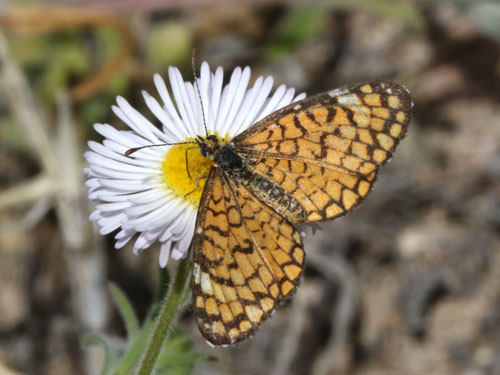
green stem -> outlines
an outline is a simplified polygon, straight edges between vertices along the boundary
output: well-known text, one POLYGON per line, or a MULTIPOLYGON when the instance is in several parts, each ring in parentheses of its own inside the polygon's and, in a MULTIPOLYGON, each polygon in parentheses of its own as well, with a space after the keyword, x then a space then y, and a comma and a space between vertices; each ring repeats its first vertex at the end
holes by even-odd
POLYGON ((163 302, 163 305, 157 319, 155 328, 139 369, 138 375, 151 375, 161 349, 169 333, 170 328, 178 310, 182 307, 188 289, 192 267, 191 261, 184 259, 179 262, 179 265, 175 279, 163 302))

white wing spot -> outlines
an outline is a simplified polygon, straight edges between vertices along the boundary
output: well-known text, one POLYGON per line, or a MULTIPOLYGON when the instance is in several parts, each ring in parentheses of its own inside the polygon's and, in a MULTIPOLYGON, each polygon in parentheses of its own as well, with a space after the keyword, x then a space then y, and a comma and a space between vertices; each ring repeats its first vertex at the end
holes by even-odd
POLYGON ((332 97, 336 97, 348 93, 348 90, 346 89, 335 89, 328 92, 328 95, 332 97))
POLYGON ((354 94, 350 94, 348 95, 339 96, 337 99, 337 100, 339 104, 349 104, 347 105, 356 104, 361 104, 361 101, 360 101, 358 96, 354 94))
POLYGON ((246 312, 248 317, 249 317, 252 322, 259 322, 263 314, 262 310, 261 310, 256 307, 252 305, 250 305, 245 307, 246 312))
POLYGON ((199 284, 200 282, 200 266, 196 263, 194 263, 193 274, 195 283, 199 284))
POLYGON ((203 293, 211 295, 213 294, 212 286, 209 274, 204 272, 201 272, 201 288, 203 292, 203 293))
POLYGON ((207 340, 204 341, 212 348, 215 348, 216 346, 207 340))

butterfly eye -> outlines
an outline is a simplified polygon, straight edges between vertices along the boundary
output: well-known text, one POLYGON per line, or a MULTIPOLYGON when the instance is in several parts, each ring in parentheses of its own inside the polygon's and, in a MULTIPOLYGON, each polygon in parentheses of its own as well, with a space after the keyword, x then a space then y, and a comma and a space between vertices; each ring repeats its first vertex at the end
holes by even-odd
POLYGON ((208 153, 207 152, 206 147, 203 143, 201 146, 200 144, 200 150, 203 157, 207 157, 208 153))
POLYGON ((217 136, 212 134, 212 135, 207 136, 207 140, 215 141, 218 142, 218 140, 217 136))

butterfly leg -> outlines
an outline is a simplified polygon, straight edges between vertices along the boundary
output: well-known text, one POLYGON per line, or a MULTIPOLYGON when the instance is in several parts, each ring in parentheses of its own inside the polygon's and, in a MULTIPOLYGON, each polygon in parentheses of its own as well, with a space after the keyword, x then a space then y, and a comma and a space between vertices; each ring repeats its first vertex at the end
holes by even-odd
MULTIPOLYGON (((185 154, 186 164, 186 168, 187 174, 190 179, 193 179, 191 175, 190 174, 188 164, 188 158, 187 154, 189 150, 198 149, 200 148, 198 147, 189 147, 191 148, 187 148, 185 154)), ((190 193, 186 194, 186 196, 192 193, 191 191, 190 193)), ((198 187, 197 185, 197 188, 194 190, 196 191, 198 187)), ((205 177, 206 179, 206 176, 205 177)))
POLYGON ((204 179, 208 178, 208 175, 204 175, 202 176, 201 176, 197 178, 196 179, 195 184, 196 182, 196 186, 195 189, 184 195, 184 197, 186 197, 191 194, 193 193, 199 189, 199 181, 200 179, 204 179))

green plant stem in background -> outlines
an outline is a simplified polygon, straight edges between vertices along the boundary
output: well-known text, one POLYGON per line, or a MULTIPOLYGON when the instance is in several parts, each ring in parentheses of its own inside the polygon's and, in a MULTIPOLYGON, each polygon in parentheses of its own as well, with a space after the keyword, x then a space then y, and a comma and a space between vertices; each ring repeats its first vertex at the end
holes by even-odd
POLYGON ((163 302, 161 310, 157 318, 156 325, 146 350, 137 375, 151 375, 161 349, 168 335, 171 326, 177 313, 184 303, 186 295, 189 289, 189 285, 192 268, 192 264, 190 260, 184 259, 179 262, 179 265, 175 279, 163 302))

